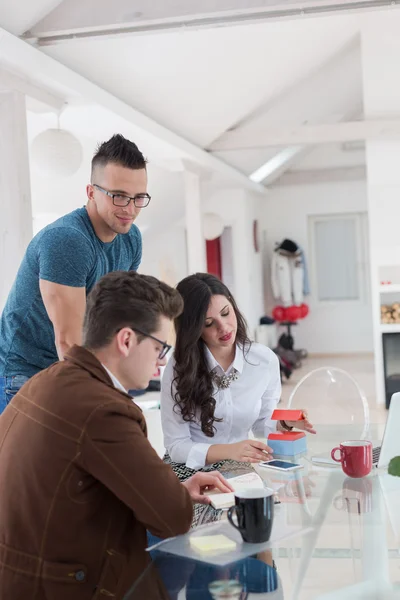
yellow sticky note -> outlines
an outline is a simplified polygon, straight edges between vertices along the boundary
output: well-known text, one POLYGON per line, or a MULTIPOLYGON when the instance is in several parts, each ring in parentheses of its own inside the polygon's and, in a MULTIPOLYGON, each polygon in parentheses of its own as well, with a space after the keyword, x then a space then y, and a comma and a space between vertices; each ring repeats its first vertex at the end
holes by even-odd
POLYGON ((218 535, 210 536, 206 536, 190 537, 189 541, 192 548, 200 552, 208 552, 227 551, 234 550, 236 546, 236 542, 235 542, 224 535, 220 534, 218 535))

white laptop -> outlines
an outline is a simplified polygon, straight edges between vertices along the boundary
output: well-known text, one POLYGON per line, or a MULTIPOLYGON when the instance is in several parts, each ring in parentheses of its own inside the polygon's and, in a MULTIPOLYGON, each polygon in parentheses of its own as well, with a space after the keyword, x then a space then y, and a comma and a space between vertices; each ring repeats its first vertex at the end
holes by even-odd
MULTIPOLYGON (((392 458, 400 455, 400 437, 399 433, 400 425, 400 392, 392 395, 385 428, 381 445, 373 446, 373 466, 378 468, 383 467, 387 467, 392 458)), ((331 457, 329 453, 316 455, 311 458, 312 463, 318 465, 339 465, 331 457)))

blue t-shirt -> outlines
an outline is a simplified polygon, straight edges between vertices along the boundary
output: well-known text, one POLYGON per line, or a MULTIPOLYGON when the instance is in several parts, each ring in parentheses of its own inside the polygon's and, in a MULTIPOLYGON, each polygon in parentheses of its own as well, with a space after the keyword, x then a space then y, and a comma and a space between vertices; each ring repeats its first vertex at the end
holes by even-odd
POLYGON ((142 248, 141 234, 137 227, 133 224, 128 234, 118 234, 112 242, 104 243, 97 236, 84 206, 68 214, 42 229, 30 242, 9 295, 0 320, 0 376, 24 375, 30 377, 58 360, 53 326, 47 314, 40 292, 39 279, 73 287, 85 287, 87 295, 98 280, 107 273, 119 270, 137 270, 141 260, 142 248))

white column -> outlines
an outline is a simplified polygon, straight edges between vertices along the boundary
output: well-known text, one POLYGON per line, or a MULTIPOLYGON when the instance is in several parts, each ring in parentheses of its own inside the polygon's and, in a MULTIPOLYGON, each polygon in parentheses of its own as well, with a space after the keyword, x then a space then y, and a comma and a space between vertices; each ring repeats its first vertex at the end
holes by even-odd
POLYGON ((27 245, 32 237, 32 215, 27 130, 25 96, 18 92, 0 92, 0 193, 2 213, 0 224, 0 310, 2 309, 16 274, 27 245))
POLYGON ((254 339, 255 329, 260 318, 264 313, 261 254, 255 252, 253 240, 253 221, 258 218, 263 206, 261 197, 250 193, 240 188, 227 188, 215 190, 210 186, 205 203, 205 211, 217 213, 222 219, 225 226, 230 228, 229 238, 225 237, 225 243, 222 247, 222 265, 228 268, 230 275, 229 281, 223 281, 229 286, 239 308, 244 315, 249 325, 250 337, 254 339))
POLYGON ((203 235, 201 201, 201 195, 200 176, 196 173, 189 170, 185 169, 183 173, 184 181, 185 205, 186 236, 187 242, 188 272, 190 274, 197 272, 207 272, 206 251, 206 243, 203 235))
POLYGON ((253 196, 245 190, 240 190, 236 196, 236 202, 232 197, 232 206, 235 212, 235 220, 233 226, 233 252, 235 287, 235 298, 247 321, 251 339, 255 338, 255 330, 260 318, 264 313, 261 254, 255 252, 253 237, 253 221, 257 218, 260 200, 260 196, 253 196))

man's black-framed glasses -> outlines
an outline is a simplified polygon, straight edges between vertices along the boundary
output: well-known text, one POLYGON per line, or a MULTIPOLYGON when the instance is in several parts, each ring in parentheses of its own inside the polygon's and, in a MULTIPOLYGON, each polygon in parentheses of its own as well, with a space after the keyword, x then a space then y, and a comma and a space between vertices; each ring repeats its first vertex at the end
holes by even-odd
POLYGON ((168 353, 172 347, 172 346, 147 333, 135 327, 132 327, 132 330, 138 333, 155 341, 162 346, 162 348, 159 354, 158 359, 160 360, 164 358, 168 353))
POLYGON ((132 200, 134 204, 137 208, 143 208, 147 207, 150 202, 151 198, 149 194, 145 193, 137 194, 133 197, 121 194, 114 193, 107 190, 96 184, 92 184, 92 186, 108 196, 112 198, 112 201, 115 206, 124 207, 128 206, 132 200))

